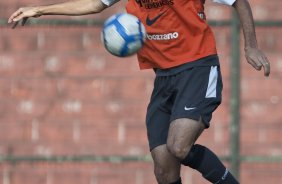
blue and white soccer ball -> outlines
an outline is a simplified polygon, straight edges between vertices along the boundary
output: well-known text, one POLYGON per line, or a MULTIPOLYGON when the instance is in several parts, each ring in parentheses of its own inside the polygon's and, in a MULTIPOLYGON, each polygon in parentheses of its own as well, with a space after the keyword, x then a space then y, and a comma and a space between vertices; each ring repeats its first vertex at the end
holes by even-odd
POLYGON ((106 49, 112 54, 119 57, 124 57, 129 56, 134 54, 140 50, 144 44, 146 37, 146 32, 144 26, 138 18, 130 14, 124 13, 116 14, 107 19, 104 24, 102 34, 102 41, 106 49))

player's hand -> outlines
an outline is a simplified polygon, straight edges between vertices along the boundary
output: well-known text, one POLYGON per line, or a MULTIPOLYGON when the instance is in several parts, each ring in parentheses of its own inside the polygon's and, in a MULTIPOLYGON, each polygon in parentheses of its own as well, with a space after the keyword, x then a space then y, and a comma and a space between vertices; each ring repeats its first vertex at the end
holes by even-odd
POLYGON ((257 48, 253 48, 250 47, 246 48, 245 49, 245 55, 248 63, 252 65, 256 70, 260 71, 262 68, 263 66, 265 76, 269 76, 270 72, 270 64, 268 59, 264 54, 262 51, 257 48))
POLYGON ((28 19, 28 18, 33 17, 37 17, 41 16, 41 15, 38 10, 38 7, 22 7, 24 8, 19 8, 17 11, 12 14, 8 20, 8 23, 14 23, 13 27, 11 28, 15 28, 18 24, 21 20, 22 22, 22 26, 24 26, 28 19))

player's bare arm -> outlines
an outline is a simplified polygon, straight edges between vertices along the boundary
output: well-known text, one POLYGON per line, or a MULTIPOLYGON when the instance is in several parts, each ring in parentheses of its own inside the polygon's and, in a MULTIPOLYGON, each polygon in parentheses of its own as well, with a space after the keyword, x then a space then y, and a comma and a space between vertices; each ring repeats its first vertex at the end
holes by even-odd
POLYGON ((22 20, 22 25, 26 24, 27 19, 31 17, 39 17, 43 15, 63 15, 74 16, 91 14, 98 13, 108 7, 99 0, 74 0, 76 1, 71 1, 55 4, 43 6, 28 7, 24 7, 20 8, 15 12, 14 12, 8 20, 8 23, 15 23, 13 27, 16 27, 17 23, 22 20))
POLYGON ((249 64, 250 64, 257 70, 261 70, 263 66, 264 70, 264 74, 265 76, 269 76, 270 72, 270 64, 266 56, 265 55, 258 47, 255 30, 254 22, 252 13, 250 5, 248 1, 249 0, 237 0, 233 5, 239 16, 244 35, 245 43, 245 52, 246 58, 249 64))

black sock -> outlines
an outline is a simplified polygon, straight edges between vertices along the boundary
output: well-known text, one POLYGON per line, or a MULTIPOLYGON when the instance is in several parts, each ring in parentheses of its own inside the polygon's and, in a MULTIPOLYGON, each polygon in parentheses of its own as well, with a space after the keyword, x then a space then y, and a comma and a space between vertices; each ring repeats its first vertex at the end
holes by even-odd
POLYGON ((189 153, 186 157, 181 163, 186 166, 188 166, 199 171, 203 176, 205 178, 212 183, 217 184, 240 184, 225 167, 215 154, 207 148, 203 146, 199 145, 194 145, 191 149, 189 153))
POLYGON ((172 184, 182 184, 181 179, 182 178, 178 178, 180 179, 175 182, 171 183, 172 184))

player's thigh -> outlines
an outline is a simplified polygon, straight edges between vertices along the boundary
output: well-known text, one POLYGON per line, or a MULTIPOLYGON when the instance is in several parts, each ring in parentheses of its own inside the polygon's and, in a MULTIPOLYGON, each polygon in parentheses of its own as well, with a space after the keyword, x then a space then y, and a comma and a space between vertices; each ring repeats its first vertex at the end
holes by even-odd
POLYGON ((198 121, 186 118, 180 118, 182 119, 177 119, 172 122, 169 129, 167 143, 168 150, 175 156, 180 159, 184 159, 197 139, 204 130, 206 128, 204 124, 200 120, 198 121))
POLYGON ((171 154, 167 149, 167 146, 164 144, 154 148, 151 152, 152 157, 154 162, 154 171, 157 178, 159 182, 162 181, 176 181, 180 176, 180 169, 181 165, 178 159, 171 154))

